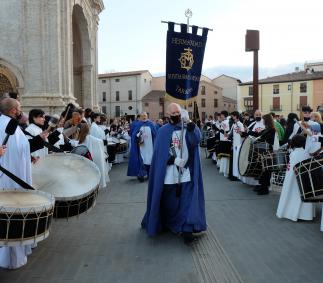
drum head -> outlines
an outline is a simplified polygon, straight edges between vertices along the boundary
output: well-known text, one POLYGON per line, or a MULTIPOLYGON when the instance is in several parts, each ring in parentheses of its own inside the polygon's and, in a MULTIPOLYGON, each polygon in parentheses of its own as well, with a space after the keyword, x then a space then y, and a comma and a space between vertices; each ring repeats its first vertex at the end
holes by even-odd
POLYGON ((55 200, 53 195, 44 192, 20 189, 5 189, 1 188, 0 191, 0 211, 13 212, 20 211, 20 213, 33 211, 34 213, 48 209, 54 207, 55 200))
POLYGON ((246 138, 243 142, 240 149, 238 160, 238 168, 240 175, 244 176, 248 168, 249 158, 248 160, 249 154, 249 153, 252 141, 250 138, 246 138))
POLYGON ((81 156, 74 154, 50 154, 39 160, 32 168, 32 175, 34 187, 40 190, 53 194, 58 201, 65 201, 76 200, 91 194, 98 186, 100 182, 100 172, 96 165, 91 161, 81 156))

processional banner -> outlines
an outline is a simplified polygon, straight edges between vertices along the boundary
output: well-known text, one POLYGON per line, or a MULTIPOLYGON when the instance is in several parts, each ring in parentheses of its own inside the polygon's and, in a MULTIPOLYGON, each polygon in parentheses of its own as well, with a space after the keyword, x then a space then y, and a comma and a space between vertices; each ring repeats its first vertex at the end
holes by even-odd
POLYGON ((199 85, 201 74, 206 43, 207 39, 208 29, 203 27, 201 36, 197 34, 198 30, 198 26, 192 26, 192 33, 187 32, 187 24, 181 24, 181 32, 175 32, 174 28, 175 22, 169 22, 168 25, 166 57, 166 98, 167 98, 180 104, 185 105, 187 101, 193 100, 198 95, 199 85))

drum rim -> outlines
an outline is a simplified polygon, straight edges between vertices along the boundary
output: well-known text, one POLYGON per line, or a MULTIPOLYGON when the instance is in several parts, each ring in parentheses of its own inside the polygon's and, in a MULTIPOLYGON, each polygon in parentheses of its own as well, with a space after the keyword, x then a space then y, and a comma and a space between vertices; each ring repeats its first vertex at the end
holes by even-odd
MULTIPOLYGON (((243 146, 246 142, 248 140, 250 140, 249 149, 250 152, 250 147, 252 140, 249 136, 245 138, 242 143, 239 149, 238 162, 238 169, 239 173, 241 176, 245 176, 244 174, 247 172, 248 166, 247 167, 243 175, 241 172, 240 167, 240 157, 243 146)), ((249 163, 249 154, 248 157, 247 163, 249 163)))
MULTIPOLYGON (((51 225, 49 225, 48 229, 44 230, 46 231, 42 233, 37 235, 37 236, 20 239, 12 239, 0 240, 0 246, 5 246, 9 247, 23 245, 27 245, 37 243, 42 241, 48 238, 51 229, 51 225)), ((53 218, 53 214, 49 217, 53 218)))
POLYGON ((40 206, 36 207, 35 206, 22 207, 24 208, 18 207, 12 207, 8 206, 0 205, 0 213, 3 213, 2 212, 15 214, 19 211, 22 213, 38 213, 49 210, 53 208, 54 208, 55 202, 55 198, 53 194, 40 190, 33 190, 35 191, 17 188, 0 188, 0 194, 4 191, 22 193, 33 194, 37 194, 42 195, 47 198, 49 202, 48 204, 44 204, 40 206), (39 210, 36 209, 38 208, 39 210))
MULTIPOLYGON (((98 174, 98 179, 97 177, 96 185, 88 191, 82 194, 75 196, 64 196, 66 197, 55 196, 53 193, 49 192, 49 193, 54 195, 55 199, 58 201, 73 201, 81 199, 88 196, 90 194, 94 191, 95 191, 98 186, 99 186, 101 179, 101 174, 98 167, 97 166, 94 162, 82 156, 76 154, 68 153, 53 153, 46 156, 44 157, 47 158, 48 158, 52 156, 71 156, 74 158, 83 160, 86 162, 96 170, 98 174)), ((42 192, 42 188, 38 190, 42 192)))

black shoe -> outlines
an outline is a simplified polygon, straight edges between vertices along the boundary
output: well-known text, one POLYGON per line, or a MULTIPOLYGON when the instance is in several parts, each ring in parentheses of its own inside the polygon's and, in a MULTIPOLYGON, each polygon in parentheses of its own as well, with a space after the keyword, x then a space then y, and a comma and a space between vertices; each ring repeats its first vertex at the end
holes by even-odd
POLYGON ((197 241, 198 238, 197 237, 192 234, 194 233, 184 232, 183 231, 182 235, 184 242, 184 244, 189 245, 190 245, 194 242, 197 241))
POLYGON ((231 181, 239 181, 239 179, 237 177, 233 176, 228 179, 231 181))
POLYGON ((262 189, 256 193, 259 195, 268 195, 269 193, 268 187, 267 189, 262 189))
POLYGON ((142 184, 145 180, 145 178, 141 176, 138 176, 138 179, 142 184))
POLYGON ((261 185, 256 185, 253 190, 254 192, 258 192, 261 191, 262 188, 261 185))

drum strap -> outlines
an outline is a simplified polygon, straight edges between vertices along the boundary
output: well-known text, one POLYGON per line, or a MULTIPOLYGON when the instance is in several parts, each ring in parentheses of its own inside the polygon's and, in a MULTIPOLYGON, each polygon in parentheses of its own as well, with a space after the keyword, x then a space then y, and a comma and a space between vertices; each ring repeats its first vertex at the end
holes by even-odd
POLYGON ((31 190, 35 190, 34 188, 24 181, 6 169, 0 165, 0 171, 1 171, 11 179, 14 181, 23 188, 26 189, 31 190))
MULTIPOLYGON (((57 147, 45 141, 44 142, 44 146, 48 148, 50 150, 54 152, 64 152, 64 151, 57 147)), ((24 130, 23 129, 24 134, 29 136, 33 138, 35 137, 35 136, 24 130)))

